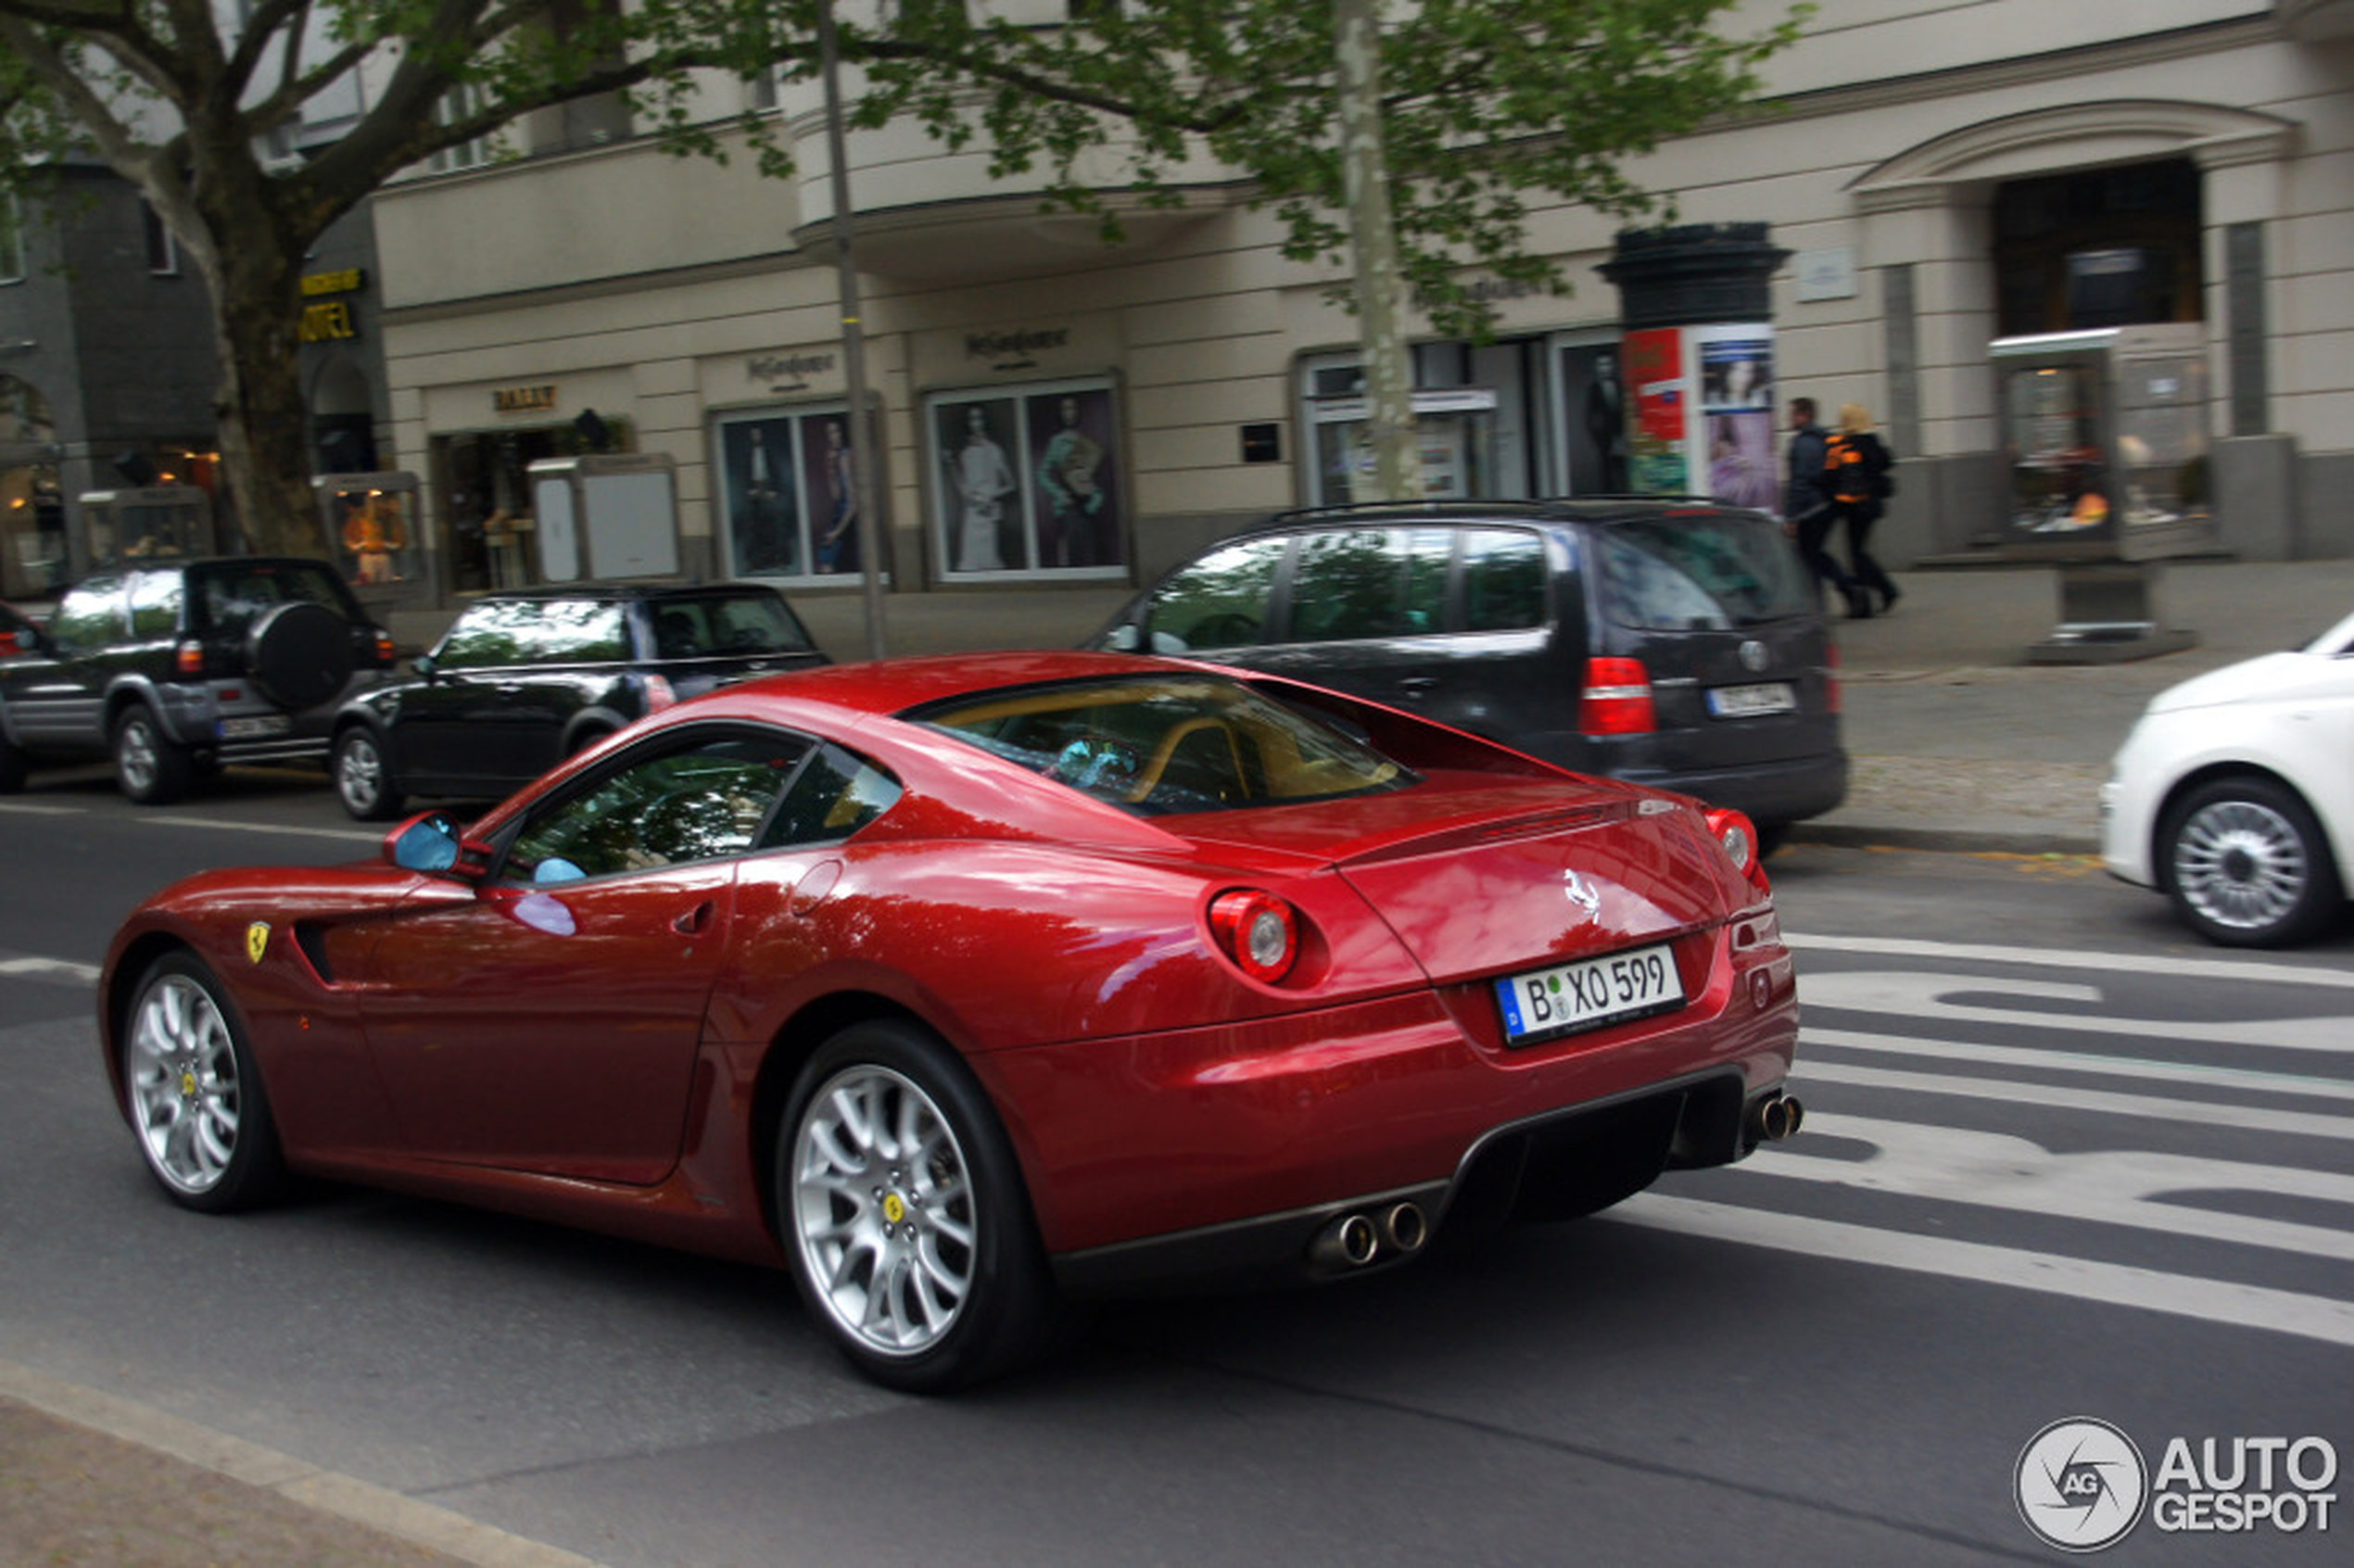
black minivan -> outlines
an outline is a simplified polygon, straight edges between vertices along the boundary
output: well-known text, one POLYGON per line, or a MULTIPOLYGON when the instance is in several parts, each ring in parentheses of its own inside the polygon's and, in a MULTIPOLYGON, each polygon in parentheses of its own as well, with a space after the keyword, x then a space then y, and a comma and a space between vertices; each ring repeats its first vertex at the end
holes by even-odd
POLYGON ((396 816, 409 793, 479 798, 501 797, 635 719, 715 688, 756 677, 829 663, 785 600, 772 588, 752 584, 689 585, 646 582, 541 588, 487 594, 469 604, 430 653, 415 661, 416 678, 382 687, 347 703, 335 721, 331 769, 342 805, 357 819, 396 816))
POLYGON ((1689 793, 1749 814, 1769 848, 1791 822, 1831 810, 1844 796, 1847 776, 1833 649, 1812 577, 1772 516, 1698 498, 1616 498, 1566 500, 1376 503, 1283 513, 1258 529, 1216 543, 1142 593, 1093 639, 1093 646, 1200 658, 1326 684, 1488 737, 1560 765, 1689 793))

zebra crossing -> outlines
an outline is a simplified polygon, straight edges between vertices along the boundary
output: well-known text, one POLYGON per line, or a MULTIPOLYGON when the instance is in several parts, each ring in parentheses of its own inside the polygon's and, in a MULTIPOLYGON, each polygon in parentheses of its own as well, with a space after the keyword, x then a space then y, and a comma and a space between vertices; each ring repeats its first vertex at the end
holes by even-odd
POLYGON ((1805 1020, 1791 1086, 1809 1107, 1803 1134, 1705 1180, 1672 1180, 1611 1211, 1614 1220, 1718 1240, 2047 1293, 2354 1347, 2354 973, 2278 961, 2048 951, 1895 939, 1794 936, 1805 1020), (2167 1267, 2117 1259, 2118 1238, 2162 1242, 2167 1267), (2033 1217, 2039 1248, 2002 1244, 2003 1217, 2033 1217), (1955 1210, 1988 1219, 1972 1240, 1938 1220, 1955 1210), (1871 1198, 1867 1223, 1840 1196, 1871 1198), (2196 1017, 2181 1005, 2188 987, 2202 999, 2196 1017))

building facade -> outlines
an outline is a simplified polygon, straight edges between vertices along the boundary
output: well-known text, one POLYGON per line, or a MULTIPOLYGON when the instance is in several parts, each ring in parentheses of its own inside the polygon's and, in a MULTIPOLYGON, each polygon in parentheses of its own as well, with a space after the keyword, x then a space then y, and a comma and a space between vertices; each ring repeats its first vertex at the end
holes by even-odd
MULTIPOLYGON (((1354 320, 1325 298, 1332 276, 1283 259, 1273 221, 1247 209, 1230 170, 1193 169, 1183 210, 1134 213, 1124 246, 1101 246, 1090 220, 1044 213, 1035 189, 993 182, 981 151, 946 152, 906 125, 851 135, 848 160, 870 408, 864 422, 849 407, 821 106, 786 94, 772 110, 799 163, 791 180, 763 180, 748 159, 680 162, 618 125, 534 156, 420 173, 374 204, 391 462, 419 474, 422 565, 449 596, 533 575, 528 463, 598 442, 670 460, 688 571, 818 590, 859 569, 851 459, 879 453, 886 571, 902 592, 1019 583, 1131 583, 1273 510, 1347 498, 1363 467, 1354 320)), ((1426 483, 1434 494, 1493 498, 1676 487, 1763 499, 1776 488, 1780 405, 1792 394, 1868 409, 1905 462, 1881 542, 1893 564, 1981 549, 2022 523, 2021 486, 2082 471, 2087 412, 2014 357, 2019 347, 2163 327, 2186 358, 2142 385, 2169 401, 2168 506, 2196 509, 2221 549, 2250 559, 2354 555, 2354 521, 2328 502, 2354 469, 2354 0, 2145 0, 2132 8, 2017 0, 1822 0, 1799 44, 1767 64, 1772 113, 1730 119, 1641 158, 1633 171, 1690 225, 1763 225, 1773 248, 1765 317, 1698 331, 1681 343, 1719 451, 1668 464, 1644 444, 1646 373, 1656 342, 1631 329, 1610 264, 1622 239, 1598 214, 1563 206, 1537 211, 1531 241, 1578 280, 1561 297, 1474 277, 1500 310, 1491 343, 1420 339, 1413 349, 1426 483)), ((769 100, 760 83, 710 83, 715 122, 769 100)), ((1059 20, 1061 0, 997 0, 1010 20, 1059 20)), ((2115 506, 2170 516, 2120 481, 2115 506)))

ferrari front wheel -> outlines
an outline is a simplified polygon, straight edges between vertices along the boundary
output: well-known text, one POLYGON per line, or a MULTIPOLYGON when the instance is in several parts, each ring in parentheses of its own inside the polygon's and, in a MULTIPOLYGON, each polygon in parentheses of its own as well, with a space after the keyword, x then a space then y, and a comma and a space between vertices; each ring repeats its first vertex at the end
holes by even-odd
POLYGON ((270 1195, 284 1172, 279 1144, 245 1032, 218 978, 191 954, 174 953, 155 960, 141 979, 125 1020, 122 1052, 125 1108, 150 1171, 174 1201, 192 1208, 218 1213, 247 1206, 270 1195))
POLYGON ((910 1392, 942 1393, 1008 1370, 1036 1349, 1054 1314, 1054 1295, 1016 1158, 990 1104, 961 1062, 930 1032, 898 1020, 869 1020, 842 1031, 818 1049, 800 1075, 779 1133, 777 1211, 797 1285, 817 1323, 855 1367, 878 1383, 910 1392))

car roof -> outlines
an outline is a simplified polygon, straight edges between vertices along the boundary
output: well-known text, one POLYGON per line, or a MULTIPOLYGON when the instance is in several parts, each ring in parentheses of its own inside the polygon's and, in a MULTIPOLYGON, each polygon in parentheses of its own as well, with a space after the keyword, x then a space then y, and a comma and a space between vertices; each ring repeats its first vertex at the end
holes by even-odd
POLYGON ((804 703, 820 704, 843 715, 890 715, 932 702, 1012 687, 1182 670, 1200 672, 1203 666, 1147 656, 1080 651, 1042 651, 921 656, 811 668, 730 687, 699 700, 694 706, 707 715, 723 707, 747 716, 772 716, 780 706, 804 703))
POLYGON ((777 589, 766 585, 738 582, 702 583, 656 582, 587 582, 571 584, 552 584, 484 593, 472 601, 475 603, 574 601, 585 600, 608 603, 682 598, 736 597, 740 598, 781 598, 777 589))
POLYGON ((1293 509, 1272 516, 1249 533, 1322 525, 1346 526, 1368 524, 1462 525, 1497 524, 1602 524, 1689 515, 1765 515, 1704 496, 1615 496, 1532 499, 1376 501, 1293 509))

